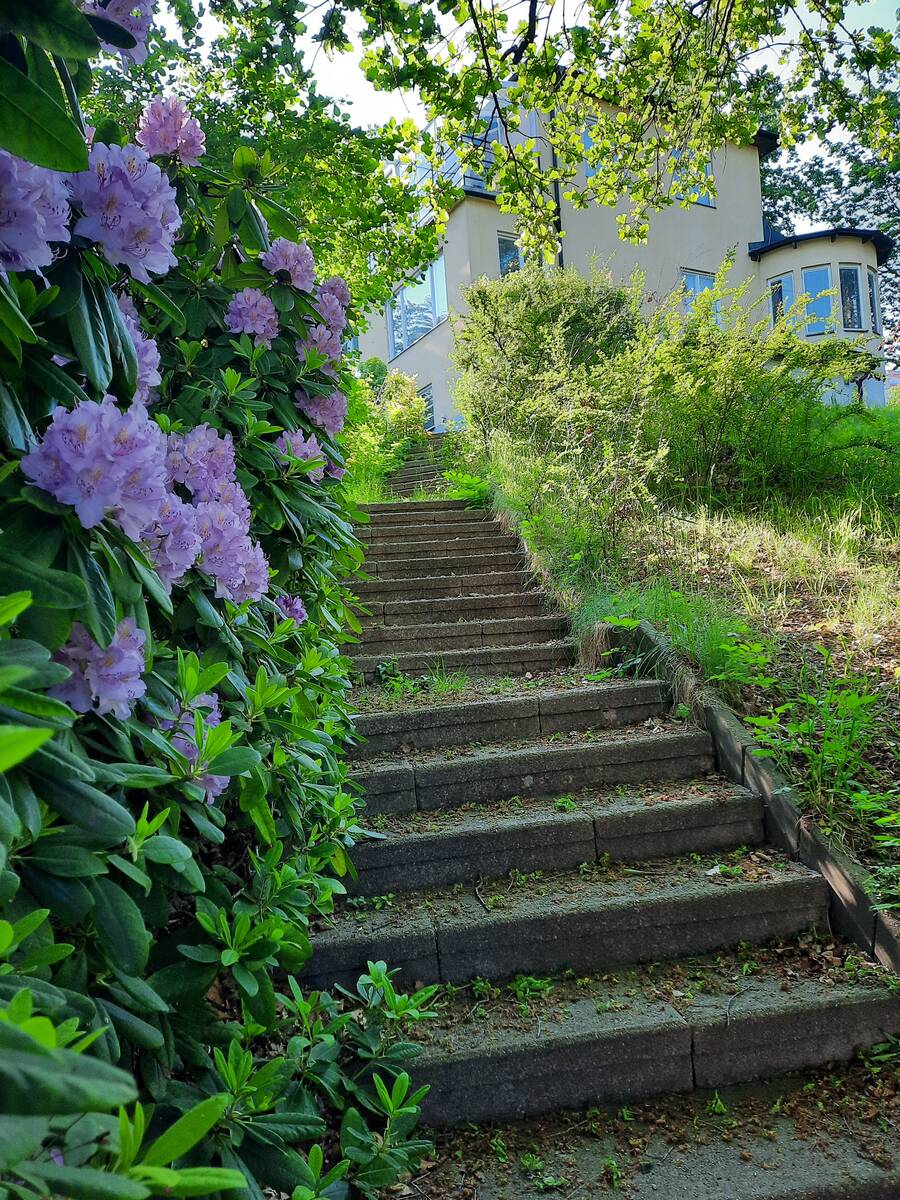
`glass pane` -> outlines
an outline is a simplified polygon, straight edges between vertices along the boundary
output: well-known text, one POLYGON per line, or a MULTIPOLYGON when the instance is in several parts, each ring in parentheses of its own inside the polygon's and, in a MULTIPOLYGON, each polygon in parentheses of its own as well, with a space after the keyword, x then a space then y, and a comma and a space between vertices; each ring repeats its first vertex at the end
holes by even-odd
POLYGON ((402 352, 404 348, 403 335, 401 294, 397 293, 392 299, 388 306, 388 339, 389 357, 393 357, 402 352))
POLYGON ((832 298, 828 296, 818 296, 819 292, 831 290, 830 266, 823 266, 803 269, 803 291, 815 298, 809 300, 807 304, 807 313, 808 317, 807 332, 813 334, 827 332, 831 329, 832 309, 832 298))
MULTIPOLYGON (((584 131, 582 135, 582 142, 586 152, 593 146, 593 139, 588 131, 584 131)), ((596 174, 600 167, 592 165, 586 161, 585 164, 585 174, 588 179, 596 174)))
POLYGON ((868 281, 868 288, 871 319, 871 325, 873 333, 879 333, 881 329, 879 303, 877 285, 877 278, 875 272, 870 269, 867 271, 868 281))
POLYGON ((843 327, 848 330, 858 330, 863 328, 862 309, 862 301, 858 268, 851 266, 841 266, 839 270, 840 280, 840 293, 843 327))
POLYGON ((432 310, 432 302, 430 281, 426 273, 424 277, 406 286, 403 290, 403 299, 405 314, 405 347, 409 345, 431 329, 434 324, 432 310))
POLYGON ((448 313, 447 295, 444 258, 442 253, 429 268, 433 279, 434 309, 432 324, 436 324, 447 317, 448 313))
POLYGON ((770 298, 771 314, 773 322, 777 321, 783 314, 784 310, 784 299, 783 282, 780 278, 770 281, 770 298))
POLYGON ((500 275, 504 276, 511 272, 518 271, 520 267, 519 249, 514 237, 499 233, 498 240, 500 275))

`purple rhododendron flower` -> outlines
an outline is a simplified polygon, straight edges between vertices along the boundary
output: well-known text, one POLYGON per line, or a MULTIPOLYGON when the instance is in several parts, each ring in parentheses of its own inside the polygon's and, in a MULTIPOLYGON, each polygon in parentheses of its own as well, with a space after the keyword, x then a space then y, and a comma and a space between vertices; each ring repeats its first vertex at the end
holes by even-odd
POLYGON ((156 340, 144 335, 140 327, 135 306, 130 297, 120 296, 118 302, 127 329, 132 338, 138 362, 138 376, 134 400, 144 404, 152 403, 157 397, 155 388, 161 382, 160 367, 160 354, 156 340))
MULTIPOLYGON (((324 454, 321 446, 314 434, 305 439, 299 431, 292 431, 281 434, 275 444, 285 457, 291 456, 305 462, 323 458, 324 454)), ((317 482, 323 478, 325 473, 325 467, 324 463, 307 474, 310 481, 317 482)))
POLYGON ((260 263, 274 275, 284 271, 289 275, 291 283, 300 290, 311 291, 315 280, 315 264, 313 254, 305 242, 296 243, 284 238, 278 238, 272 244, 269 250, 260 256, 260 263))
MULTIPOLYGON (((160 727, 167 730, 177 729, 171 740, 174 748, 186 757, 192 766, 197 762, 200 752, 196 742, 195 714, 199 712, 206 727, 213 728, 221 724, 221 715, 218 697, 213 693, 205 693, 195 697, 189 705, 179 708, 174 719, 164 719, 159 721, 160 727)), ((210 805, 228 786, 229 778, 225 776, 217 776, 207 774, 199 777, 196 781, 205 791, 205 802, 210 805)))
POLYGON ((111 54, 120 54, 123 61, 141 65, 146 59, 148 52, 146 44, 157 6, 157 0, 111 0, 105 5, 93 0, 84 7, 85 13, 102 17, 121 26, 135 38, 136 46, 130 49, 123 49, 112 44, 101 40, 102 48, 111 54))
POLYGON ((319 287, 318 291, 320 295, 324 293, 333 295, 344 310, 349 306, 351 297, 349 288, 345 280, 339 276, 333 276, 323 282, 319 287))
POLYGON ((346 474, 346 468, 340 466, 333 461, 329 460, 326 467, 326 476, 340 482, 346 474))
POLYGON ((272 339, 278 335, 278 314, 272 301, 258 289, 248 287, 235 294, 230 303, 225 318, 228 329, 235 333, 243 333, 254 334, 255 345, 269 347, 272 339))
POLYGON ((205 135, 198 121, 190 116, 184 104, 176 97, 164 98, 160 95, 148 103, 143 112, 136 139, 150 156, 173 156, 186 166, 197 165, 205 151, 205 135))
POLYGON ((241 603, 247 600, 258 600, 267 592, 269 585, 269 565, 260 543, 251 543, 244 559, 242 579, 232 590, 231 599, 236 603, 241 603))
POLYGON ((332 293, 324 292, 320 289, 316 299, 316 307, 331 332, 335 334, 342 333, 346 325, 346 314, 338 299, 332 293))
POLYGON ((331 330, 325 325, 314 325, 308 332, 306 338, 297 341, 295 345, 297 354, 303 360, 308 352, 315 352, 322 355, 329 361, 323 369, 327 372, 340 359, 342 352, 342 345, 340 333, 331 330))
POLYGON ((105 257, 113 264, 126 266, 137 280, 149 282, 151 274, 164 274, 177 263, 172 248, 181 220, 175 193, 166 176, 141 147, 133 145, 122 147, 95 143, 90 152, 90 168, 71 177, 73 200, 83 213, 74 226, 74 232, 99 244, 105 257))
POLYGON ((236 466, 234 449, 231 433, 221 435, 213 428, 204 423, 184 434, 169 434, 167 445, 167 465, 170 481, 182 484, 189 490, 195 501, 219 500, 223 488, 234 483, 236 466))
POLYGON ((70 641, 54 654, 54 659, 72 671, 69 679, 49 690, 50 695, 67 703, 78 712, 95 711, 99 715, 112 714, 121 720, 127 719, 131 714, 135 700, 146 694, 146 686, 141 677, 145 667, 144 648, 146 637, 132 619, 128 618, 120 622, 109 646, 104 649, 95 642, 80 623, 73 625, 70 641))
POLYGON ((68 242, 70 238, 68 224, 70 215, 69 196, 65 175, 34 165, 0 149, 0 273, 7 271, 39 271, 54 261, 50 242, 68 242))
POLYGON ((281 610, 285 617, 292 619, 298 624, 300 624, 307 620, 308 614, 302 599, 298 596, 287 595, 283 595, 276 598, 276 604, 281 610))
POLYGON ((347 400, 343 393, 337 390, 327 395, 311 397, 299 389, 294 395, 300 408, 314 424, 325 430, 332 438, 341 431, 345 422, 347 410, 347 400))
POLYGON ((240 604, 247 599, 257 600, 267 591, 269 572, 267 561, 259 545, 252 542, 249 536, 248 521, 231 506, 220 501, 206 501, 196 505, 197 531, 201 540, 201 552, 199 566, 216 580, 216 595, 240 604))
POLYGON ((155 522, 167 493, 166 480, 165 438, 142 404, 135 402, 124 413, 117 408, 114 398, 107 395, 100 404, 92 401, 83 402, 70 411, 58 406, 42 441, 20 462, 24 474, 60 502, 72 505, 84 528, 91 528, 108 515, 134 540, 155 522))
POLYGON ((167 590, 180 581, 196 561, 201 549, 201 539, 197 530, 195 508, 173 493, 169 493, 164 500, 155 525, 144 535, 152 561, 167 590))

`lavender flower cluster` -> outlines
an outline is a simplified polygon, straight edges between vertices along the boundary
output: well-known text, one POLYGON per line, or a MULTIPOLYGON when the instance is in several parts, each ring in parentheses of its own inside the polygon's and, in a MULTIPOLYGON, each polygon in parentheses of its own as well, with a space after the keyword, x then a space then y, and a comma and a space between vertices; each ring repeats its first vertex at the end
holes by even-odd
POLYGON ((269 250, 260 256, 260 262, 264 268, 277 277, 282 272, 286 274, 294 287, 307 292, 312 290, 315 279, 315 263, 313 254, 305 242, 295 243, 284 238, 278 238, 272 244, 269 250))
POLYGON ((347 323, 346 310, 350 300, 349 288, 341 277, 335 276, 323 282, 316 291, 316 305, 324 322, 312 326, 305 337, 296 342, 296 351, 302 361, 309 354, 316 354, 324 357, 326 361, 320 368, 325 374, 334 376, 342 353, 342 335, 347 323))
POLYGON ((96 143, 91 147, 88 170, 76 174, 71 178, 72 199, 83 214, 74 225, 74 233, 98 244, 109 262, 127 267, 136 279, 149 283, 150 274, 164 274, 177 263, 172 249, 181 221, 175 192, 167 177, 142 148, 133 144, 122 147, 96 143))
POLYGON ((117 298, 124 322, 134 345, 138 365, 136 390, 133 399, 145 405, 153 402, 157 397, 156 388, 161 381, 160 367, 160 354, 156 340, 145 335, 141 329, 137 310, 131 297, 124 295, 117 298))
POLYGON ((226 324, 231 332, 253 334, 255 345, 269 347, 273 338, 278 335, 278 314, 273 302, 262 292, 258 289, 248 287, 234 295, 229 305, 226 315, 226 324))
POLYGON ((281 610, 285 617, 294 620, 297 624, 301 624, 307 620, 308 614, 304 602, 299 596, 287 595, 281 595, 276 600, 277 607, 281 610))
POLYGON ((70 240, 69 227, 70 208, 66 175, 32 164, 0 149, 0 275, 10 271, 39 271, 53 262, 52 242, 65 243, 70 240))
POLYGON ((156 10, 158 0, 110 0, 105 5, 97 0, 92 0, 85 7, 84 12, 115 22, 132 35, 136 43, 131 49, 125 50, 105 41, 101 41, 102 48, 111 54, 120 54, 123 60, 138 65, 145 61, 148 53, 147 40, 156 10))
POLYGON ((298 389, 295 393, 295 398, 299 407, 313 423, 323 429, 332 437, 336 436, 342 429, 346 419, 347 409, 347 398, 339 389, 325 395, 310 396, 298 389))
POLYGON ((148 155, 173 157, 186 166, 196 165, 205 152, 205 135, 198 121, 190 115, 182 102, 177 98, 160 96, 149 102, 143 112, 136 139, 148 155))
POLYGON ((66 703, 77 712, 93 711, 101 715, 111 714, 123 721, 130 716, 135 702, 147 689, 141 677, 145 667, 144 648, 146 637, 131 618, 120 621, 109 647, 101 648, 79 622, 73 625, 69 642, 55 653, 54 660, 72 671, 69 678, 49 690, 49 695, 66 703))
MULTIPOLYGON (((294 458, 304 462, 310 462, 324 457, 324 452, 314 434, 305 439, 299 431, 292 431, 281 434, 276 443, 276 447, 286 459, 294 458)), ((326 467, 324 463, 320 466, 315 468, 308 472, 309 481, 317 482, 321 481, 325 475, 326 467)))
POLYGON ((154 521, 167 492, 165 438, 157 424, 149 419, 145 406, 136 401, 124 413, 117 407, 113 396, 105 396, 101 402, 85 401, 70 410, 57 406, 43 440, 22 459, 21 467, 26 476, 62 503, 72 505, 84 528, 92 528, 108 515, 135 541, 154 521))
MULTIPOLYGON (((159 723, 160 727, 166 730, 177 730, 171 740, 172 746, 187 758, 193 767, 197 762, 201 753, 197 744, 195 726, 195 715, 199 712, 206 727, 213 728, 221 724, 222 719, 218 697, 213 693, 205 693, 195 697, 191 704, 178 708, 174 719, 162 719, 159 723)), ((229 777, 204 774, 195 780, 205 791, 205 803, 210 804, 228 787, 229 777)))

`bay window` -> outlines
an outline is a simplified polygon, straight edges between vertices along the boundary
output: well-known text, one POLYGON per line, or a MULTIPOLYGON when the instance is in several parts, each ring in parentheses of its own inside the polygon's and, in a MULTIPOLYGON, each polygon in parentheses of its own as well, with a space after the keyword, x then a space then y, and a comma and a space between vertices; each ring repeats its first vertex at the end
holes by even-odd
POLYGON ((790 309, 796 299, 792 271, 768 280, 770 296, 770 311, 773 325, 790 309))
POLYGON ((442 254, 424 270, 420 277, 401 288, 392 298, 387 307, 388 341, 388 359, 394 358, 447 318, 448 312, 444 259, 442 254))
POLYGON ((811 335, 821 334, 832 331, 832 297, 819 293, 830 291, 832 286, 831 269, 829 265, 802 268, 803 291, 810 297, 806 305, 807 321, 806 332, 811 335))
POLYGON ((860 266, 853 264, 841 264, 839 267, 840 299, 843 329, 849 331, 862 331, 865 327, 863 308, 860 266))

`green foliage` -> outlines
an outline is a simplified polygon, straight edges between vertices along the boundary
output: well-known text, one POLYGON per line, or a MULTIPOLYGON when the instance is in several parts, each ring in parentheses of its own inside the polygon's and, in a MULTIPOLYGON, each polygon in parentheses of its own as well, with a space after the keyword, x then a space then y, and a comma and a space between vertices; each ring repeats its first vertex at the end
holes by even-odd
POLYGON ((457 470, 450 470, 444 471, 444 477, 449 485, 446 492, 448 498, 466 501, 470 507, 477 508, 486 507, 489 501, 491 492, 490 483, 480 476, 457 470))
POLYGON ((379 359, 371 359, 361 364, 358 378, 349 384, 351 401, 349 427, 344 439, 350 476, 349 491, 356 503, 378 502, 383 499, 387 477, 400 467, 412 447, 426 440, 425 424, 426 410, 425 399, 417 392, 414 378, 397 371, 389 371, 379 359))
MULTIPOLYGON (((342 753, 353 738, 344 640, 359 629, 347 583, 363 560, 346 491, 333 479, 312 480, 309 464, 283 456, 276 444, 282 432, 316 433, 330 463, 344 463, 343 445, 310 425, 294 401, 299 386, 312 397, 336 388, 321 356, 295 350, 318 316, 313 297, 273 278, 257 261, 266 244, 264 214, 285 233, 297 228, 267 190, 272 162, 245 147, 219 169, 169 167, 182 217, 176 267, 154 284, 136 284, 82 238, 63 249, 43 277, 11 274, 0 283, 1 565, 10 594, 0 599, 0 1137, 0 1191, 28 1200, 49 1195, 119 1200, 274 1190, 311 1196, 371 1196, 414 1166, 428 1144, 413 1136, 422 1092, 411 1089, 406 1067, 416 1050, 398 1036, 405 1019, 426 1013, 429 997, 399 997, 384 966, 352 998, 305 992, 295 978, 313 953, 312 927, 342 893, 359 827, 342 753), (45 433, 51 409, 110 396, 127 405, 135 391, 135 349, 116 303, 124 291, 138 304, 143 331, 157 340, 162 378, 151 413, 165 434, 186 433, 202 424, 233 442, 239 483, 273 577, 258 600, 223 599, 203 561, 170 590, 154 569, 150 544, 132 540, 110 516, 87 528, 71 508, 25 480, 18 460, 45 433), (57 654, 79 620, 102 649, 126 618, 144 635, 144 695, 109 713, 80 712, 47 693, 71 674, 57 654), (247 287, 263 288, 277 305, 279 332, 268 347, 227 331, 224 314, 233 294, 247 287), (287 619, 274 598, 286 594, 303 598, 307 620, 287 619), (214 696, 222 720, 208 718, 214 696)), ((51 70, 62 90, 69 70, 61 58, 51 70)), ((33 8, 40 15, 72 8, 61 1, 33 8)), ((29 22, 39 48, 45 26, 29 22)))

